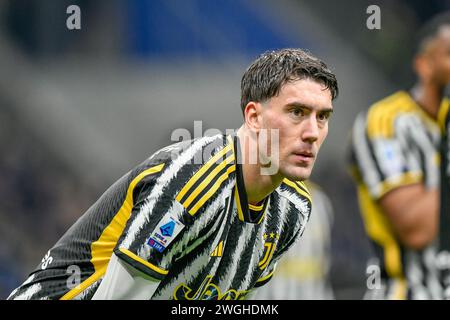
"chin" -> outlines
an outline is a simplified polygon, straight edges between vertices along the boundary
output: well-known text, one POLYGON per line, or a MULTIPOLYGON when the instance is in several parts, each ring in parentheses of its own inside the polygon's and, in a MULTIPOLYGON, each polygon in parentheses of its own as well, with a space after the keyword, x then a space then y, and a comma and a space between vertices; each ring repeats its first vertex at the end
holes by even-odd
POLYGON ((309 178, 311 174, 311 169, 307 168, 301 168, 299 171, 299 168, 296 168, 296 170, 290 170, 286 172, 283 174, 287 179, 295 181, 301 181, 309 179, 309 178))

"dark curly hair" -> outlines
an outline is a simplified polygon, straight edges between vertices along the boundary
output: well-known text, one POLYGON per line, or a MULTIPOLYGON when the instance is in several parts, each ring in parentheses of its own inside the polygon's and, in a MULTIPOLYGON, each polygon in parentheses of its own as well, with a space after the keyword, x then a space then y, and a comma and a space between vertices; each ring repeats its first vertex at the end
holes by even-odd
POLYGON ((249 101, 263 102, 279 94, 283 85, 289 82, 304 79, 311 79, 323 84, 330 90, 333 101, 338 95, 338 87, 335 75, 330 71, 325 63, 308 52, 300 49, 281 49, 281 50, 265 52, 252 63, 245 72, 241 81, 241 108, 243 112, 249 101))

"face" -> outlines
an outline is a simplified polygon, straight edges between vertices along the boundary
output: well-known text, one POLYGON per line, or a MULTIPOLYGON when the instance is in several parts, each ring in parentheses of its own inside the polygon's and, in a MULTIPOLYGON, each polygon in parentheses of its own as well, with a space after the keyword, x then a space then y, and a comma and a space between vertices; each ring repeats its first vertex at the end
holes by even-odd
POLYGON ((429 43, 424 50, 423 56, 426 61, 429 70, 426 74, 427 80, 439 87, 445 87, 450 81, 450 26, 446 25, 446 26, 441 27, 436 35, 429 43))
MULTIPOLYGON (((260 113, 258 117, 262 128, 267 130, 278 129, 278 150, 279 168, 278 175, 293 180, 304 180, 309 178, 319 150, 328 132, 328 121, 332 111, 332 101, 331 92, 322 84, 310 79, 304 79, 289 83, 282 87, 278 96, 273 97, 260 105, 260 113)), ((277 147, 269 138, 268 144, 272 149, 277 147)), ((269 149, 270 154, 274 155, 273 150, 269 149)))

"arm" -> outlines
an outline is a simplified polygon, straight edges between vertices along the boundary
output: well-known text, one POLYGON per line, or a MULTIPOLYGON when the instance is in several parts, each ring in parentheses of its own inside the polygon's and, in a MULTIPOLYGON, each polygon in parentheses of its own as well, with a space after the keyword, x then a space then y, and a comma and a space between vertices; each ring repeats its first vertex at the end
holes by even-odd
POLYGON ((116 300, 120 299, 137 300, 146 300, 150 299, 161 281, 154 279, 147 276, 120 259, 114 254, 113 254, 107 268, 106 273, 100 285, 92 299, 95 300, 116 300))
POLYGON ((156 230, 158 230, 158 225, 164 218, 161 213, 162 211, 157 209, 144 211, 142 207, 146 202, 147 198, 152 196, 152 191, 158 176, 163 168, 163 163, 143 170, 131 181, 124 204, 122 208, 132 208, 129 214, 126 209, 120 209, 116 216, 123 215, 116 219, 117 223, 114 227, 118 230, 123 229, 119 239, 116 243, 104 276, 92 299, 150 299, 153 295, 162 279, 166 273, 163 269, 157 267, 161 262, 161 256, 158 252, 153 252, 150 246, 146 250, 151 252, 146 256, 140 258, 137 253, 141 247, 147 245, 141 241, 129 241, 126 245, 122 244, 127 237, 131 237, 130 233, 135 232, 129 228, 138 229, 133 225, 139 223, 139 230, 143 235, 137 234, 132 236, 135 239, 146 239, 156 230), (141 223, 138 218, 146 217, 146 223, 141 223))
POLYGON ((433 241, 437 235, 438 225, 439 197, 438 189, 433 188, 427 190, 423 184, 414 184, 396 188, 384 195, 379 201, 379 203, 389 220, 395 233, 402 244, 411 249, 419 250, 425 247, 433 241))

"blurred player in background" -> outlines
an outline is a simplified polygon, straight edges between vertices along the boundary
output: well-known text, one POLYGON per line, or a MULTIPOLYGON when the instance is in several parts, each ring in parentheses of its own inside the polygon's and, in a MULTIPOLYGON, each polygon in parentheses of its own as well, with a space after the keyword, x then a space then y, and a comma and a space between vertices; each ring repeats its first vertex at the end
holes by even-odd
POLYGON ((330 250, 331 234, 334 216, 332 205, 326 193, 318 186, 308 181, 306 184, 311 195, 313 203, 310 219, 301 240, 294 245, 278 264, 272 280, 265 286, 259 289, 253 299, 268 300, 323 300, 335 299, 330 281, 329 273, 331 261, 331 254, 330 250))
POLYGON ((366 230, 373 244, 379 265, 381 281, 368 284, 368 296, 390 299, 442 299, 442 288, 435 262, 437 247, 437 238, 439 227, 439 150, 441 135, 438 119, 441 115, 439 111, 444 109, 443 95, 445 86, 450 82, 450 15, 446 13, 435 18, 425 25, 418 34, 417 47, 413 63, 417 81, 411 90, 397 92, 372 105, 368 111, 361 114, 356 119, 352 133, 352 171, 357 184, 360 207, 366 230))
POLYGON ((332 103, 338 92, 336 77, 323 62, 310 54, 298 49, 286 49, 264 53, 244 73, 241 83, 241 106, 245 121, 236 134, 200 138, 175 144, 162 149, 125 175, 106 191, 94 205, 77 221, 45 256, 23 285, 10 294, 10 299, 227 299, 243 299, 270 280, 278 260, 302 234, 310 215, 311 198, 303 181, 309 177, 320 147, 328 132, 328 120, 333 110, 332 103))

